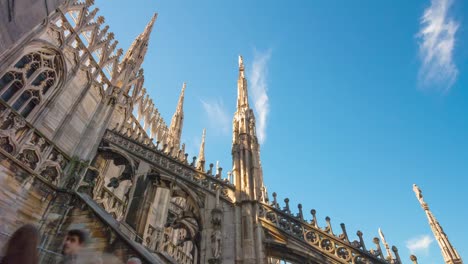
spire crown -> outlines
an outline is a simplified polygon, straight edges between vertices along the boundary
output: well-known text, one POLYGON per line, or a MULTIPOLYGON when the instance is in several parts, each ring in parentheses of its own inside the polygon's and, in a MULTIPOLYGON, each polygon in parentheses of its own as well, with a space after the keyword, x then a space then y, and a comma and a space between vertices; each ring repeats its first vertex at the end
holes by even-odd
POLYGON ((157 18, 157 13, 154 13, 153 16, 146 26, 143 32, 137 36, 128 50, 122 62, 129 62, 130 60, 134 60, 134 62, 139 64, 140 67, 146 54, 147 48, 149 41, 150 36, 155 22, 157 18))
POLYGON ((246 78, 244 73, 245 69, 242 56, 239 56, 239 69, 238 88, 237 109, 238 112, 240 108, 249 109, 248 97, 247 82, 246 78))
POLYGON ((184 115, 183 111, 183 107, 184 95, 186 87, 186 83, 184 81, 180 95, 177 106, 176 111, 173 116, 171 122, 169 129, 169 145, 170 145, 177 149, 180 147, 181 134, 182 132, 184 115))
POLYGON ((179 97, 178 104, 176 109, 176 113, 182 113, 183 109, 184 96, 185 96, 186 83, 184 82, 182 86, 182 89, 179 97))

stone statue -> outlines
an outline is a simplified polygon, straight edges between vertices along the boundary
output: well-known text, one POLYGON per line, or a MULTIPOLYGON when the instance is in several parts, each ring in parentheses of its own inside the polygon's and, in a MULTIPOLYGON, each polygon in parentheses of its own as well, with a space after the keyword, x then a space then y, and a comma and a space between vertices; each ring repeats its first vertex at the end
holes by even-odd
POLYGON ((215 229, 217 230, 214 230, 211 236, 211 242, 213 258, 218 259, 221 257, 221 246, 222 234, 220 230, 219 229, 215 229))
POLYGON ((419 201, 421 205, 426 205, 425 201, 423 199, 422 191, 420 189, 416 184, 413 184, 413 191, 415 192, 416 196, 419 201))

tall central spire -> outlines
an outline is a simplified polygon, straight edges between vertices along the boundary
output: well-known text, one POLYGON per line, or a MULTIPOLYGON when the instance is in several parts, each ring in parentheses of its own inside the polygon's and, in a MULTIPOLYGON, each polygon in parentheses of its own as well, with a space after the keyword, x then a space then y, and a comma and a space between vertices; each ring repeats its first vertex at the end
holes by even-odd
POLYGON ((232 173, 236 190, 236 203, 241 203, 241 210, 236 211, 236 219, 239 219, 241 223, 241 242, 242 248, 236 258, 236 263, 266 263, 265 254, 262 249, 262 237, 258 231, 262 229, 258 221, 257 211, 253 206, 252 201, 256 201, 265 202, 266 193, 263 183, 263 174, 260 159, 260 148, 256 134, 256 123, 253 110, 249 107, 248 100, 247 81, 245 77, 245 69, 243 59, 239 55, 239 75, 237 85, 238 94, 237 101, 237 108, 233 120, 233 131, 232 154, 233 164, 232 173))
POLYGON ((260 149, 256 133, 256 123, 253 110, 249 107, 248 100, 247 80, 245 77, 245 67, 243 61, 242 56, 239 56, 239 75, 237 85, 238 94, 237 101, 237 109, 233 119, 233 143, 232 147, 233 163, 233 174, 236 180, 235 183, 240 192, 240 199, 253 200, 262 200, 264 196, 263 191, 263 175, 260 160, 260 149))
POLYGON ((464 264, 461 258, 456 250, 451 244, 447 236, 443 230, 441 226, 432 213, 429 208, 423 197, 422 192, 419 187, 415 184, 413 184, 413 190, 422 207, 425 212, 434 235, 441 249, 444 260, 446 264, 464 264))
POLYGON ((183 83, 182 89, 178 102, 177 106, 176 111, 173 116, 171 122, 169 129, 169 136, 168 143, 169 147, 174 149, 174 151, 178 151, 180 147, 181 133, 182 133, 184 114, 183 108, 184 96, 186 87, 186 83, 183 83))

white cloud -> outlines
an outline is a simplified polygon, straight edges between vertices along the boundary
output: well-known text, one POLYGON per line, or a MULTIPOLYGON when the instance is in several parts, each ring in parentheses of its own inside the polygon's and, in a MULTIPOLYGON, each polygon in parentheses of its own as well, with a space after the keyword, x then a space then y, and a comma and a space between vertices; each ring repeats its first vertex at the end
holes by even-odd
POLYGON ((267 50, 266 52, 255 52, 250 74, 250 89, 252 92, 252 98, 254 102, 254 108, 257 116, 258 124, 257 130, 257 134, 260 144, 264 143, 266 139, 266 133, 267 119, 270 109, 269 103, 269 99, 267 93, 267 83, 266 81, 268 72, 267 65, 271 56, 271 50, 267 50))
POLYGON ((224 134, 228 134, 230 129, 230 119, 223 102, 220 98, 216 100, 208 100, 210 101, 201 100, 204 109, 208 117, 210 124, 214 129, 223 133, 224 134))
POLYGON ((406 246, 412 254, 413 253, 419 252, 426 253, 427 255, 429 247, 434 240, 433 239, 430 235, 425 235, 417 237, 416 237, 406 241, 406 246))
POLYGON ((419 41, 419 51, 422 63, 419 73, 420 84, 424 87, 438 87, 447 92, 456 80, 458 74, 458 70, 453 60, 453 56, 455 43, 455 36, 458 29, 459 25, 449 13, 449 10, 454 0, 431 0, 431 4, 424 12, 420 20, 421 28, 417 35, 419 41))

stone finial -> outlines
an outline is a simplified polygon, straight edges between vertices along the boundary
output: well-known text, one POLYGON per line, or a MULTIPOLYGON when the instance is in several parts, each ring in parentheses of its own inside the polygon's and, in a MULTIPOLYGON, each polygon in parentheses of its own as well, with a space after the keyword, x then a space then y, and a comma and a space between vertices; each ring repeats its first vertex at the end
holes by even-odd
POLYGON ((318 226, 316 214, 316 210, 314 209, 313 208, 310 212, 312 216, 311 224, 317 228, 318 228, 318 226))
POLYGON ((380 259, 384 259, 384 257, 381 249, 380 242, 379 238, 375 237, 374 236, 373 242, 376 246, 376 253, 382 258, 380 259))
POLYGON ((106 21, 105 20, 104 16, 98 16, 97 21, 97 23, 101 25, 102 24, 106 21))
POLYGON ((410 259, 413 263, 414 264, 418 264, 417 257, 414 255, 410 255, 410 259))
POLYGON ((343 223, 340 224, 342 230, 342 234, 340 236, 341 239, 345 241, 348 241, 349 243, 349 238, 347 233, 345 224, 343 223))
POLYGON ((209 175, 213 175, 213 170, 214 164, 212 163, 209 164, 209 169, 207 173, 209 175))
POLYGON ((116 51, 116 56, 119 57, 123 54, 123 50, 124 49, 120 48, 116 51))
POLYGON ((399 255, 398 250, 396 246, 392 246, 392 251, 393 251, 397 261, 397 263, 402 263, 401 260, 400 256, 399 255))
POLYGON ((358 229, 357 233, 356 233, 359 239, 359 242, 361 246, 364 251, 367 251, 364 240, 363 239, 363 233, 359 230, 358 229))
POLYGON ((195 167, 196 162, 197 158, 198 157, 194 156, 193 155, 192 162, 190 165, 193 167, 195 167))
POLYGON ((331 219, 328 215, 325 219, 326 221, 327 227, 326 225, 325 231, 333 235, 333 232, 331 223, 331 219))
POLYGON ((304 220, 303 215, 302 208, 302 204, 299 203, 298 206, 298 212, 299 210, 297 217, 302 221, 304 220))
POLYGON ((275 192, 272 193, 273 199, 273 205, 272 203, 273 207, 274 207, 278 209, 277 197, 277 193, 275 192))
POLYGON ((285 204, 285 208, 284 206, 283 211, 289 214, 290 214, 289 202, 289 198, 285 198, 284 200, 285 204))
POLYGON ((112 32, 108 33, 107 37, 109 40, 113 40, 115 36, 116 35, 112 32))

